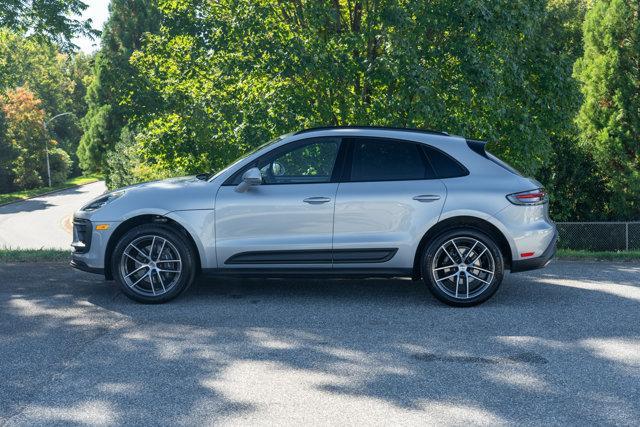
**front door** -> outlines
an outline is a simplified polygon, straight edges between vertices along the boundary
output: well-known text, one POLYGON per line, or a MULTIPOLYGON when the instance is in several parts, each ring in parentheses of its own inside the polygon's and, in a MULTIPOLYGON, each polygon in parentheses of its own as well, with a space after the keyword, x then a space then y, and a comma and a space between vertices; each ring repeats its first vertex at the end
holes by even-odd
POLYGON ((220 187, 216 197, 215 213, 216 229, 216 253, 219 268, 257 268, 261 269, 282 268, 331 268, 331 259, 333 216, 337 184, 332 177, 341 142, 339 138, 316 138, 308 140, 297 141, 276 149, 244 168, 259 167, 262 177, 262 184, 250 187, 246 192, 239 193, 234 190, 240 179, 220 187))

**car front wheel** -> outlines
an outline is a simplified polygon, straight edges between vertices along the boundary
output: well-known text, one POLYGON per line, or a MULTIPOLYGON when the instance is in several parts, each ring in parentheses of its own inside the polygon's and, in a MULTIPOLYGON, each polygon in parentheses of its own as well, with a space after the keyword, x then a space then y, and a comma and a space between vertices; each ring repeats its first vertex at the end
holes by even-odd
POLYGON ((152 224, 146 224, 131 229, 121 237, 115 248, 112 258, 112 272, 122 291, 133 300, 144 303, 160 303, 168 301, 174 298, 189 287, 195 278, 195 255, 189 243, 184 237, 167 226, 152 224))
POLYGON ((455 306, 474 306, 487 300, 496 292, 502 281, 504 269, 504 261, 500 249, 492 237, 478 230, 470 228, 445 231, 427 245, 422 257, 422 276, 431 292, 441 301, 447 304, 455 306))

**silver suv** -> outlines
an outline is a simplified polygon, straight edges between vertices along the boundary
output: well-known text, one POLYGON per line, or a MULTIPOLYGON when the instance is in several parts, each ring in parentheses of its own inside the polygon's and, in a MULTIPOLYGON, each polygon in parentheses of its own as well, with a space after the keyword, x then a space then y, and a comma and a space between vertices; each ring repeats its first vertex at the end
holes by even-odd
POLYGON ((125 294, 139 302, 164 303, 186 290, 198 274, 264 277, 409 277, 423 280, 432 293, 442 302, 457 306, 473 306, 490 298, 498 289, 506 269, 515 272, 544 267, 555 254, 556 229, 548 214, 547 196, 537 181, 526 178, 485 150, 485 143, 443 133, 419 130, 365 127, 337 127, 310 129, 276 138, 213 176, 202 175, 145 183, 110 192, 90 202, 75 214, 72 266, 116 280, 125 294))

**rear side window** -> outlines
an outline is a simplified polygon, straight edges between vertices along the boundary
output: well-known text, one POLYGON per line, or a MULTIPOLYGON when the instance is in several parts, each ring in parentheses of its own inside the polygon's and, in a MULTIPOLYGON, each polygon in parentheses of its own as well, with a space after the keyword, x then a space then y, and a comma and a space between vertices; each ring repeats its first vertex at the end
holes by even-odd
POLYGON ((444 179, 445 178, 449 178, 460 177, 468 175, 468 171, 457 161, 448 155, 434 148, 428 146, 424 146, 425 152, 438 178, 444 179))
POLYGON ((418 144, 394 140, 378 139, 353 139, 353 154, 350 181, 355 182, 361 182, 413 180, 433 179, 435 176, 418 144))

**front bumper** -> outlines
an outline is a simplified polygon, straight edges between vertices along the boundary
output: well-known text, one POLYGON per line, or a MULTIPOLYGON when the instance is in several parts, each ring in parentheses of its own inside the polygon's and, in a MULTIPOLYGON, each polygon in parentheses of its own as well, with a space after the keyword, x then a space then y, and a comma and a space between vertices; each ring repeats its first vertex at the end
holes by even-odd
POLYGON ((104 275, 104 268, 97 268, 88 266, 84 261, 78 259, 74 259, 72 255, 72 259, 70 262, 71 267, 82 271, 91 273, 104 275))
POLYGON ((105 256, 109 240, 112 234, 121 222, 94 222, 87 218, 82 218, 74 217, 74 241, 72 245, 74 249, 70 265, 74 268, 83 271, 98 274, 105 274, 105 256), (108 225, 107 229, 96 230, 97 224, 104 225, 108 225))
POLYGON ((555 255, 558 236, 558 234, 556 230, 552 239, 549 245, 539 257, 529 259, 517 260, 512 261, 510 270, 512 273, 532 270, 542 268, 549 264, 549 263, 555 255))

